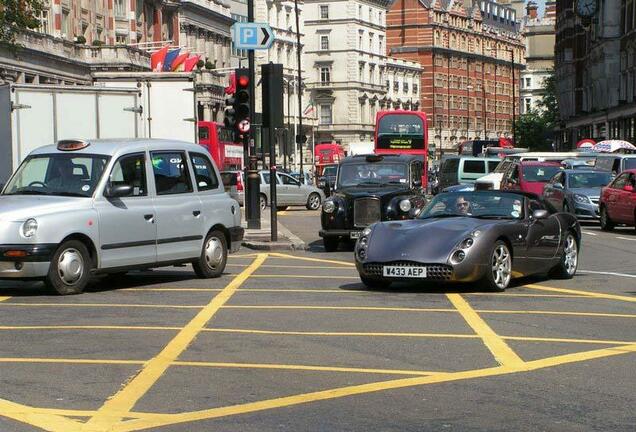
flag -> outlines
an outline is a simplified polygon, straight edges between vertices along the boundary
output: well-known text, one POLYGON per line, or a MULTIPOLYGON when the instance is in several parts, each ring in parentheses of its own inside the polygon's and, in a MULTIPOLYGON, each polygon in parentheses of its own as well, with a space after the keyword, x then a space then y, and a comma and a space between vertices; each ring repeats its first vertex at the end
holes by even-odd
POLYGON ((176 57, 172 64, 171 70, 175 72, 178 68, 183 69, 183 65, 185 61, 188 57, 190 52, 186 52, 176 57))
POLYGON ((160 71, 159 66, 160 65, 164 63, 164 60, 168 51, 169 45, 167 45, 152 54, 151 55, 151 70, 154 71, 160 71))
POLYGON ((162 71, 171 71, 173 63, 177 57, 178 57, 180 52, 180 48, 176 49, 168 52, 165 56, 164 62, 163 66, 162 71))
POLYGON ((199 55, 195 55, 197 56, 192 56, 188 58, 184 61, 184 72, 191 72, 194 68, 199 60, 201 56, 199 55))
POLYGON ((303 112, 303 114, 304 116, 308 116, 314 112, 314 107, 313 103, 310 102, 307 106, 303 112))

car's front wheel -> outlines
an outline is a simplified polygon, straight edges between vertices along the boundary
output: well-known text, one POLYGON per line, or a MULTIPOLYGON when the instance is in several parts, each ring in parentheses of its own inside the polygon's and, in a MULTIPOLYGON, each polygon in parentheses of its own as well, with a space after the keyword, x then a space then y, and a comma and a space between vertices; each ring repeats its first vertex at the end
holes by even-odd
POLYGON ((512 270, 512 256, 507 244, 503 241, 499 240, 495 243, 490 256, 488 270, 485 276, 485 282, 489 290, 501 292, 507 288, 511 280, 512 270))
POLYGON ((227 242, 225 236, 222 232, 216 230, 209 233, 204 241, 200 257, 193 264, 193 268, 198 277, 203 278, 217 278, 222 274, 226 266, 228 254, 227 242))
POLYGON ((385 289, 390 287, 391 283, 390 281, 378 279, 373 279, 362 276, 360 276, 362 283, 367 287, 373 289, 385 289))
POLYGON ((550 274, 553 277, 563 279, 571 279, 576 273, 578 266, 578 244, 574 235, 569 231, 565 238, 564 249, 559 264, 553 268, 550 274))
POLYGON ((600 210, 600 223, 601 229, 605 231, 612 231, 615 225, 614 224, 611 220, 608 214, 606 206, 602 206, 600 210))
POLYGON ((306 207, 309 210, 316 210, 320 207, 321 203, 321 198, 319 194, 314 192, 309 195, 306 207))
POLYGON ((86 286, 90 277, 90 271, 92 268, 92 260, 85 244, 77 240, 70 240, 61 244, 53 255, 45 282, 46 286, 59 295, 65 295, 80 294, 86 286))

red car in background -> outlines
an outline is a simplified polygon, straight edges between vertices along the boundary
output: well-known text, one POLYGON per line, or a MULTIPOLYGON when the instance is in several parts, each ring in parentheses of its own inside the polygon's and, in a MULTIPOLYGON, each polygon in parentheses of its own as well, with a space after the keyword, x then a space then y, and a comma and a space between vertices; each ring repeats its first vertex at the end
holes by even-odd
POLYGON ((608 231, 614 228, 615 224, 626 224, 636 227, 636 169, 631 169, 622 172, 616 179, 601 191, 600 204, 600 221, 602 229, 608 231))
POLYGON ((554 162, 520 161, 510 165, 502 177, 501 190, 510 190, 528 192, 541 196, 545 185, 550 181, 550 179, 562 169, 560 163, 554 162))

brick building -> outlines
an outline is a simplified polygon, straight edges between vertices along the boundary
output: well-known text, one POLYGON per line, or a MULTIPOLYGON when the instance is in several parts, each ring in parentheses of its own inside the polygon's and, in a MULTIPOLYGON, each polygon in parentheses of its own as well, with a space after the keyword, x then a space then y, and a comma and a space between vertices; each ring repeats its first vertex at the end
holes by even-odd
POLYGON ((392 6, 387 16, 387 47, 389 55, 419 62, 424 69, 421 80, 421 109, 429 115, 429 143, 431 154, 456 150, 458 143, 468 139, 487 139, 512 136, 513 108, 516 116, 519 112, 519 77, 525 63, 525 43, 517 22, 517 13, 513 7, 488 0, 481 1, 463 0, 397 0, 392 6))

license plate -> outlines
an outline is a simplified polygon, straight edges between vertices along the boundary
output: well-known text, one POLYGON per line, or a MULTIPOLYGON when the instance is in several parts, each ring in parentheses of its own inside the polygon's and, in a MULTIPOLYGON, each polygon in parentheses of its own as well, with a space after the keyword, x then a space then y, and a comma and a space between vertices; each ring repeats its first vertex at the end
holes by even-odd
POLYGON ((352 231, 354 232, 350 232, 350 238, 353 239, 358 239, 360 236, 361 232, 359 231, 352 231))
POLYGON ((388 277, 393 277, 416 278, 426 278, 427 276, 426 267, 419 267, 397 266, 383 266, 383 276, 388 277))

